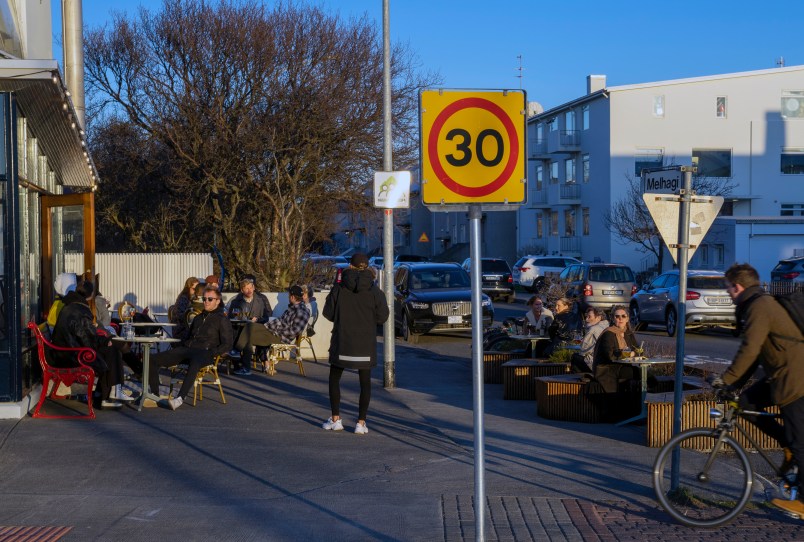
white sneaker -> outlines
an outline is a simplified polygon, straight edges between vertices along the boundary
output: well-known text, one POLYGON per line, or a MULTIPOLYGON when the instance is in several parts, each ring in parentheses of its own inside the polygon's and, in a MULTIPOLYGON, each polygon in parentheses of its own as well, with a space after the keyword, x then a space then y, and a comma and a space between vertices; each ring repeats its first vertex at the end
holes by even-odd
POLYGON ((343 427, 342 420, 340 419, 333 421, 334 420, 330 417, 327 421, 322 424, 323 429, 328 430, 336 431, 340 431, 344 429, 343 427))
POLYGON ((176 397, 167 401, 170 409, 174 411, 178 409, 183 403, 183 399, 179 396, 176 397))
POLYGON ((132 402, 137 399, 125 393, 123 389, 122 385, 118 384, 112 389, 112 393, 110 395, 110 399, 113 399, 123 403, 132 402))
POLYGON ((106 399, 108 400, 103 400, 101 403, 101 407, 102 409, 113 408, 120 408, 124 405, 122 403, 116 400, 112 399, 106 399))
POLYGON ((368 433, 368 430, 366 425, 365 422, 361 424, 361 423, 357 422, 355 428, 354 433, 357 434, 363 434, 363 435, 368 433))

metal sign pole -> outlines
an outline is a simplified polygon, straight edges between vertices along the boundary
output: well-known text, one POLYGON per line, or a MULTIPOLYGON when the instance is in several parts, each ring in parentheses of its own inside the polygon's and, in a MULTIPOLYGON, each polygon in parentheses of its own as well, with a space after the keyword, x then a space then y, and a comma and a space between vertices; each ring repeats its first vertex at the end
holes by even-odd
POLYGON ((484 387, 482 334, 483 326, 482 299, 481 281, 480 226, 482 214, 481 206, 477 204, 470 204, 469 209, 470 235, 471 281, 472 348, 474 425, 474 442, 475 484, 474 501, 476 540, 482 542, 485 538, 485 461, 484 438, 484 387))
MULTIPOLYGON (((683 374, 685 354, 685 335, 687 280, 690 218, 690 209, 692 197, 692 168, 682 167, 683 176, 683 188, 680 192, 678 243, 679 286, 678 290, 676 332, 676 352, 673 417, 673 436, 681 432, 683 374)), ((676 447, 672 454, 671 479, 671 489, 677 489, 679 482, 680 447, 676 447)))
MULTIPOLYGON (((384 372, 383 384, 385 389, 395 389, 395 350, 393 268, 393 232, 394 224, 393 209, 386 209, 384 213, 383 236, 383 287, 390 314, 383 327, 383 340, 384 372)), ((383 162, 385 171, 393 171, 392 150, 391 72, 390 61, 390 13, 389 0, 383 0, 383 112, 384 134, 384 151, 383 162)))

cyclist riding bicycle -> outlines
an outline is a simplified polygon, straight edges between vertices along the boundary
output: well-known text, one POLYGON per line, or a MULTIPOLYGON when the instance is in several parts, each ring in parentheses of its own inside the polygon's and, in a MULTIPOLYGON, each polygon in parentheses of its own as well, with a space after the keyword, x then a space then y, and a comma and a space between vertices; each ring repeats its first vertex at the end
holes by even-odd
MULTIPOLYGON (((740 405, 745 410, 764 410, 773 405, 779 405, 784 423, 784 428, 772 417, 748 417, 760 430, 778 441, 784 447, 785 463, 784 471, 796 465, 804 467, 804 338, 801 331, 784 308, 770 295, 764 293, 759 284, 759 274, 750 264, 735 264, 726 271, 727 291, 736 304, 737 327, 742 337, 742 342, 729 368, 711 383, 715 387, 726 385, 739 387, 745 384, 760 364, 764 369, 764 377, 741 394, 740 405)), ((804 517, 804 501, 776 499, 771 500, 773 504, 785 510, 804 517)))

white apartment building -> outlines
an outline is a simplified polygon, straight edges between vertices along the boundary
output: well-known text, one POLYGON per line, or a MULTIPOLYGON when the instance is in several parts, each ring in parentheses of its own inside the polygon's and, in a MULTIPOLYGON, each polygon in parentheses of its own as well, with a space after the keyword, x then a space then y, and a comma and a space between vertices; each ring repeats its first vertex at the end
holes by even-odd
MULTIPOLYGON (((517 214, 517 246, 538 249, 548 254, 562 254, 589 260, 626 263, 636 271, 645 271, 656 265, 656 259, 616 240, 604 226, 604 214, 623 196, 628 177, 637 178, 643 168, 697 163, 701 175, 726 178, 732 189, 720 216, 690 264, 694 267, 723 269, 735 261, 751 261, 766 280, 775 261, 804 248, 804 65, 772 69, 621 86, 606 87, 605 76, 588 76, 586 95, 528 119, 528 202, 517 214)), ((664 258, 665 267, 672 265, 672 257, 664 258)))

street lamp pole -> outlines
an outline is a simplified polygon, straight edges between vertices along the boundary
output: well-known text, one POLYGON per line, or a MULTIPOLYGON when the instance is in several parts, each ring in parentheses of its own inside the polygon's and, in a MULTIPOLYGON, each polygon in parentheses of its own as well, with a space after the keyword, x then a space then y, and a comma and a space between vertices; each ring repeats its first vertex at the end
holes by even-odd
MULTIPOLYGON (((395 346, 393 276, 393 230, 394 226, 393 209, 384 209, 383 242, 383 283, 386 300, 389 310, 389 316, 383 327, 383 347, 384 361, 383 384, 385 389, 395 389, 395 346)), ((384 171, 388 172, 393 171, 392 148, 392 119, 391 100, 392 94, 390 52, 390 0, 383 0, 383 102, 384 142, 383 163, 384 171)))

